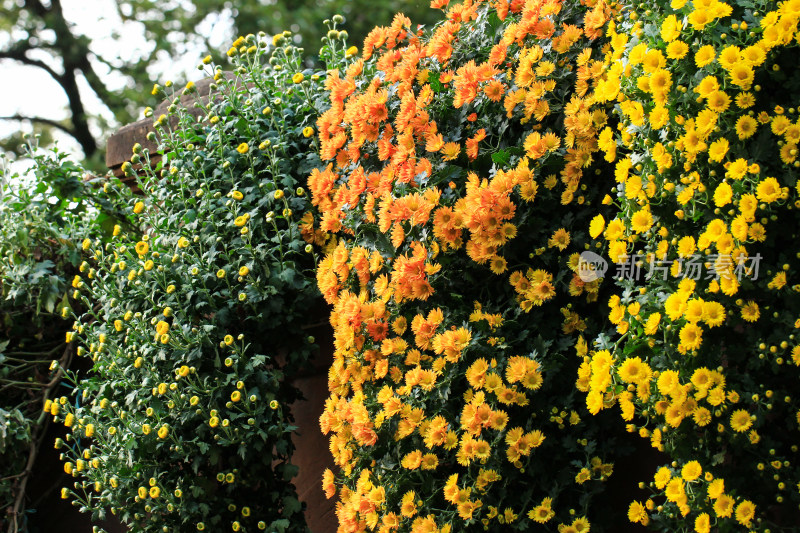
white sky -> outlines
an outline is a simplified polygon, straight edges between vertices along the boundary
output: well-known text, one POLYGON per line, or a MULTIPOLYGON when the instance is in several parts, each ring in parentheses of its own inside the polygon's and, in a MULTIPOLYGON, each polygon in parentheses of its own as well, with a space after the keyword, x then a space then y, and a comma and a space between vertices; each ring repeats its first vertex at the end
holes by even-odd
MULTIPOLYGON (((118 15, 114 0, 62 0, 65 18, 74 25, 73 32, 91 37, 91 50, 109 60, 117 58, 127 59, 150 54, 152 47, 145 39, 141 25, 131 22, 123 25, 118 15), (115 39, 112 33, 116 31, 121 37, 115 39)), ((0 116, 20 115, 44 117, 59 120, 69 117, 66 97, 60 86, 43 69, 20 65, 9 59, 0 62, 3 81, 0 85, 0 116)), ((151 65, 150 72, 154 79, 166 72, 175 81, 195 80, 203 75, 194 68, 206 53, 201 46, 189 46, 190 53, 183 57, 162 57, 151 65)), ((210 30, 215 23, 219 23, 213 32, 216 37, 211 43, 215 48, 222 47, 229 37, 230 13, 210 14, 200 30, 210 30)), ((84 104, 90 114, 101 114, 108 120, 113 121, 113 117, 104 107, 81 77, 79 81, 84 104)), ((103 64, 93 62, 94 68, 110 90, 120 89, 126 81, 122 76, 113 76, 103 64)), ((77 144, 69 135, 58 133, 57 138, 60 150, 77 155, 74 160, 80 160, 82 152, 77 144)), ((14 121, 0 121, 0 137, 19 130, 31 132, 31 124, 14 121)), ((101 133, 95 126, 95 137, 99 137, 101 133)), ((99 138, 101 148, 105 139, 99 138)), ((53 63, 58 72, 61 68, 53 63)))

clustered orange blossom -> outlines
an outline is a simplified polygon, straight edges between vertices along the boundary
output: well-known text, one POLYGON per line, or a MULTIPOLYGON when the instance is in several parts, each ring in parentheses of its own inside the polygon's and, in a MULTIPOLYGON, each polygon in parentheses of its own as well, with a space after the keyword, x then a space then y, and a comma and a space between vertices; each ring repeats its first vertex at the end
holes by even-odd
POLYGON ((563 531, 589 530, 587 490, 611 475, 614 466, 591 450, 606 449, 589 442, 594 430, 581 427, 588 414, 576 399, 571 378, 578 365, 573 356, 564 369, 556 354, 574 343, 587 324, 568 302, 597 301, 601 282, 579 278, 577 246, 586 242, 587 206, 599 196, 583 182, 588 169, 597 183, 605 179, 596 164, 597 136, 609 117, 594 93, 604 69, 600 38, 613 11, 604 1, 572 5, 552 0, 432 3, 445 11, 445 19, 428 34, 411 31, 409 21, 399 14, 389 27, 372 30, 361 54, 343 71, 328 72, 331 107, 318 121, 321 156, 329 165, 308 177, 313 203, 319 210, 318 227, 328 235, 327 254, 317 267, 317 284, 331 306, 336 349, 328 380, 331 394, 320 422, 341 475, 327 472, 323 483, 328 498, 338 494, 339 531, 462 531, 469 526, 500 529, 517 522, 549 523, 563 531), (564 439, 568 452, 552 471, 535 453, 556 454, 564 439), (525 324, 538 322, 546 328, 534 335, 525 324), (486 284, 485 294, 473 283, 486 284))

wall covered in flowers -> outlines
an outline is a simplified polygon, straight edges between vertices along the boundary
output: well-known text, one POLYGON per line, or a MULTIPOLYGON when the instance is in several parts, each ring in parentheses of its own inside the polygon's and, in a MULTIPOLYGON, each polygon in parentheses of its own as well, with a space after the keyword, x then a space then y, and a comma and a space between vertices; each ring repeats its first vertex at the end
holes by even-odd
POLYGON ((319 119, 321 157, 330 165, 308 180, 333 248, 317 268, 318 286, 333 307, 337 357, 330 375, 331 396, 321 422, 341 473, 326 475, 323 488, 338 499, 339 531, 618 530, 627 520, 664 531, 782 530, 798 522, 797 448, 798 406, 792 390, 800 357, 793 338, 798 319, 793 274, 797 169, 797 2, 764 3, 676 2, 634 5, 593 2, 434 2, 446 19, 429 32, 417 32, 401 17, 367 37, 361 59, 328 79, 332 108, 319 119), (637 473, 646 494, 611 510, 601 503, 604 484, 617 470, 641 465, 625 448, 625 432, 636 434, 662 453, 662 467, 637 473))
POLYGON ((322 431, 331 434, 331 450, 342 474, 326 476, 325 491, 338 493, 340 531, 507 529, 525 524, 555 524, 583 531, 591 525, 590 504, 614 470, 621 430, 594 423, 574 385, 591 322, 602 323, 592 315, 602 291, 599 279, 585 283, 577 276, 579 253, 590 242, 589 223, 613 183, 613 168, 599 156, 596 138, 610 116, 596 95, 593 81, 603 73, 603 51, 594 44, 611 12, 605 5, 466 3, 447 8, 446 20, 428 35, 414 33, 409 22, 399 15, 391 27, 375 29, 365 41, 363 56, 340 75, 329 76, 331 107, 319 120, 321 157, 332 162, 308 178, 313 202, 321 211, 320 226, 336 244, 317 269, 318 287, 333 306, 336 358, 330 374, 331 397, 321 420, 322 431))
MULTIPOLYGON (((442 21, 425 29, 399 13, 390 26, 374 28, 360 48, 348 47, 339 16, 328 22, 320 71, 306 70, 285 35, 240 37, 230 50, 233 78, 210 66, 219 91, 196 120, 176 103, 169 111, 183 122, 153 116, 164 160, 139 181, 143 200, 113 181, 106 189, 125 219, 109 241, 86 240, 87 258, 73 284, 85 310, 68 338, 96 363, 90 378, 72 377, 77 392, 45 406, 73 432, 63 446, 66 471, 77 479, 63 494, 99 516, 109 507, 139 531, 305 531, 293 485, 290 402, 298 396, 287 379, 306 363, 314 345, 301 326, 312 300, 324 297, 334 333, 327 402, 319 420, 337 468, 325 472, 321 489, 336 502, 337 531, 448 533, 479 531, 797 531, 800 520, 800 404, 796 396, 800 350, 795 337, 800 321, 797 238, 799 198, 800 1, 706 0, 644 3, 546 0, 432 1, 442 21)), ((148 164, 148 154, 136 147, 130 165, 148 164)))

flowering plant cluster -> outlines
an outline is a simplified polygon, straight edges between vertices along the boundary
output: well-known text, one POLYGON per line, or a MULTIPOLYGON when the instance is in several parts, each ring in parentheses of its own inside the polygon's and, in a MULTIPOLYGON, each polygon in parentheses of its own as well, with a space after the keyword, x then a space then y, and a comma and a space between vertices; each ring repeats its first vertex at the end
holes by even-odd
MULTIPOLYGON (((298 469, 291 463, 293 423, 289 405, 300 397, 291 380, 304 366, 317 345, 302 327, 319 296, 313 281, 314 251, 303 239, 315 237, 300 221, 310 205, 301 179, 320 163, 314 148, 314 121, 326 104, 319 75, 302 69, 301 53, 283 33, 272 38, 250 35, 236 40, 228 52, 234 71, 228 76, 208 58, 201 67, 214 77, 209 101, 194 98, 201 112, 196 120, 179 98, 198 94, 193 83, 178 91, 169 83, 153 91, 170 99, 169 113, 153 119, 161 159, 156 165, 138 143, 123 170, 145 194, 138 197, 117 179, 104 186, 108 201, 123 208, 122 221, 108 241, 85 239, 81 245, 88 255, 72 282, 75 297, 88 310, 77 318, 66 339, 95 364, 87 377, 68 372, 76 393, 47 402, 43 408, 70 429, 66 439, 55 441, 62 454, 65 472, 75 478, 61 494, 100 519, 108 509, 137 531, 305 531, 302 507, 291 481, 298 469)), ((331 41, 323 52, 330 63, 344 58, 343 42, 331 41)))
POLYGON ((552 1, 466 3, 434 2, 446 15, 429 33, 414 32, 408 20, 398 15, 390 27, 378 27, 366 38, 362 55, 342 72, 328 72, 331 107, 318 121, 321 157, 330 164, 308 177, 313 203, 321 212, 320 228, 336 242, 316 270, 319 289, 334 307, 335 357, 329 380, 331 394, 320 422, 341 473, 326 472, 323 487, 329 497, 338 496, 339 531, 500 531, 542 528, 569 533, 618 525, 619 512, 606 514, 595 498, 613 472, 625 426, 607 426, 591 417, 573 383, 580 363, 589 346, 581 333, 590 328, 601 291, 600 280, 584 281, 578 276, 579 252, 589 245, 588 224, 601 205, 602 193, 613 185, 613 170, 598 154, 597 136, 610 117, 595 89, 604 71, 603 28, 615 11, 603 2, 583 4, 552 1))
POLYGON ((66 338, 95 362, 92 378, 71 377, 77 394, 44 404, 72 433, 57 442, 75 482, 62 493, 99 517, 107 507, 141 531, 299 531, 305 528, 291 480, 291 376, 305 364, 315 344, 300 327, 319 290, 330 306, 335 350, 322 426, 338 471, 324 473, 323 490, 336 501, 339 532, 617 531, 625 520, 662 531, 797 531, 800 482, 797 460, 800 405, 796 397, 800 281, 793 279, 800 190, 800 74, 797 70, 800 0, 659 0, 648 5, 588 0, 432 0, 445 17, 427 31, 401 15, 368 35, 360 55, 345 46, 335 17, 322 51, 327 73, 302 72, 299 53, 282 36, 240 38, 228 52, 236 69, 232 78, 211 66, 215 92, 196 120, 176 101, 154 122, 165 157, 155 168, 139 145, 124 172, 142 164, 141 199, 115 181, 107 185, 108 202, 123 209, 112 241, 84 240, 87 257, 72 285, 86 309, 66 338), (657 467, 630 453, 637 445, 656 456, 657 467))
POLYGON ((799 326, 797 280, 792 281, 797 255, 792 245, 798 225, 798 144, 800 137, 797 24, 800 17, 800 2, 694 1, 674 0, 649 4, 647 10, 632 10, 608 30, 610 45, 601 93, 614 107, 620 127, 604 129, 597 139, 607 161, 615 163, 614 214, 608 220, 597 214, 588 229, 612 262, 630 265, 608 301, 608 317, 614 329, 599 336, 581 368, 578 388, 586 392, 587 407, 594 413, 616 406, 629 427, 673 460, 659 469, 650 483, 652 498, 629 504, 629 520, 671 530, 688 525, 694 531, 780 530, 797 525, 800 490, 797 460, 800 413, 796 390, 800 350, 794 337, 799 326))
MULTIPOLYGON (((322 483, 330 497, 338 492, 340 531, 444 531, 477 528, 526 528, 530 521, 556 525, 559 531, 584 531, 589 525, 590 479, 610 474, 615 428, 639 433, 668 458, 650 483, 652 497, 628 505, 629 520, 663 529, 726 530, 786 528, 797 522, 796 436, 800 419, 792 388, 795 375, 782 369, 800 363, 800 350, 792 345, 798 319, 791 273, 795 253, 782 247, 781 232, 767 234, 766 226, 796 229, 794 216, 800 127, 796 114, 798 2, 754 4, 674 1, 669 5, 571 5, 554 2, 433 2, 447 17, 428 34, 415 33, 400 15, 389 28, 376 28, 365 41, 363 56, 344 72, 329 75, 332 108, 319 119, 321 157, 332 164, 308 178, 323 230, 339 239, 317 271, 318 285, 333 307, 337 357, 330 375, 331 397, 321 421, 342 474, 328 473, 322 483), (592 258, 572 252, 595 249, 622 274, 612 288, 583 264, 592 258), (592 439, 603 417, 588 421, 582 407, 597 416, 617 403, 623 418, 596 444, 592 439), (581 360, 573 389, 560 381, 572 365, 565 353, 571 345, 581 360), (562 431, 570 423, 577 438, 551 439, 548 422, 562 431), (562 481, 570 467, 579 468, 572 487, 562 481), (585 393, 585 406, 571 404, 575 388, 585 393), (611 329, 599 320, 607 311, 611 329), (546 448, 556 441, 560 454, 546 448)), ((619 509, 608 524, 619 524, 619 509)))

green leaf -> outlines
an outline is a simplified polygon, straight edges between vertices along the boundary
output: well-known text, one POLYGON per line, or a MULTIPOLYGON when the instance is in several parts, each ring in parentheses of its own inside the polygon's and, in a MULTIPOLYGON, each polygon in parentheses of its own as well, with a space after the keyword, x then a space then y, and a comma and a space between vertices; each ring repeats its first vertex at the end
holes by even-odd
POLYGON ((431 71, 429 74, 429 78, 428 80, 432 89, 434 93, 440 93, 444 89, 444 85, 441 82, 439 78, 439 73, 431 71))
POLYGON ((278 533, 284 533, 290 525, 290 521, 287 519, 279 519, 281 520, 276 520, 271 523, 271 531, 278 533))
POLYGON ((296 476, 300 468, 296 465, 290 464, 286 464, 283 470, 283 478, 285 481, 289 481, 296 476))
POLYGON ((511 156, 510 153, 505 150, 501 150, 492 154, 491 157, 492 161, 499 166, 505 166, 508 162, 511 156))
POLYGON ((283 499, 284 507, 284 513, 287 515, 291 515, 300 512, 302 508, 302 505, 296 497, 292 496, 288 496, 283 499))

